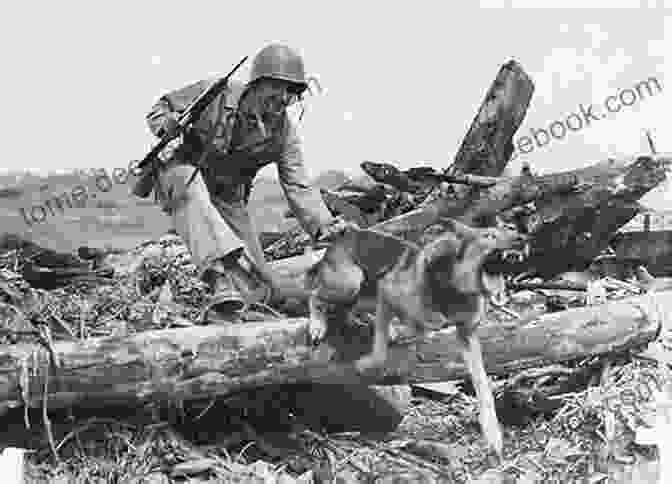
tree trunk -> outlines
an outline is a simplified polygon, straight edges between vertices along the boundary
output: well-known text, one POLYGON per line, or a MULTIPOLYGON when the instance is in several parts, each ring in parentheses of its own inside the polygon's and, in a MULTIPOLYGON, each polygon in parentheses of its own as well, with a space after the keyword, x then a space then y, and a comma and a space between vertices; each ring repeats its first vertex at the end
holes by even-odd
POLYGON ((580 271, 586 269, 592 260, 608 246, 616 231, 632 219, 641 209, 639 199, 666 179, 666 167, 669 159, 658 157, 640 157, 624 167, 622 163, 604 163, 574 172, 585 189, 571 195, 555 194, 538 202, 536 212, 528 220, 528 229, 533 238, 532 253, 527 264, 546 279, 563 272, 573 270, 580 271))
POLYGON ((469 174, 487 176, 500 176, 507 164, 514 150, 512 138, 524 119, 534 91, 534 84, 518 63, 512 60, 502 66, 496 78, 489 89, 482 104, 465 137, 452 165, 446 170, 450 175, 469 174))
POLYGON ((649 232, 638 231, 634 232, 622 232, 615 235, 610 242, 618 258, 614 264, 619 265, 618 259, 623 260, 622 266, 630 266, 629 269, 637 265, 645 265, 653 276, 672 276, 672 230, 654 230, 649 232))
MULTIPOLYGON (((532 81, 517 62, 511 61, 502 66, 497 76, 490 87, 463 141, 452 165, 444 171, 450 175, 477 175, 491 177, 499 177, 508 163, 513 150, 513 136, 523 121, 534 91, 534 85, 532 81)), ((379 224, 374 227, 413 240, 418 240, 426 228, 436 223, 443 216, 455 217, 467 210, 471 203, 481 197, 482 190, 473 186, 459 184, 454 186, 456 196, 449 199, 440 198, 416 210, 379 224)), ((500 209, 494 209, 487 213, 497 213, 500 209)), ((511 180, 503 183, 513 183, 511 180)))
MULTIPOLYGON (((196 326, 187 328, 145 332, 126 337, 93 338, 82 341, 55 342, 54 348, 58 366, 56 370, 49 368, 48 350, 33 345, 19 344, 0 347, 0 400, 4 409, 20 405, 23 396, 32 407, 41 405, 45 374, 49 371, 49 408, 55 408, 104 399, 107 403, 164 399, 194 399, 227 394, 246 389, 276 384, 307 383, 350 384, 356 383, 383 384, 434 382, 463 378, 466 374, 453 327, 433 333, 425 339, 409 344, 392 343, 389 362, 379 375, 363 379, 357 376, 352 361, 370 349, 371 332, 369 327, 344 327, 341 334, 332 336, 328 343, 336 352, 331 361, 324 361, 324 352, 308 344, 308 319, 282 319, 228 326, 196 326), (22 393, 22 381, 29 384, 22 393)), ((670 324, 672 316, 672 290, 656 294, 656 305, 650 295, 612 302, 600 306, 575 309, 528 318, 515 325, 490 324, 479 329, 487 370, 492 374, 502 374, 551 363, 639 347, 655 339, 662 324, 670 324)))

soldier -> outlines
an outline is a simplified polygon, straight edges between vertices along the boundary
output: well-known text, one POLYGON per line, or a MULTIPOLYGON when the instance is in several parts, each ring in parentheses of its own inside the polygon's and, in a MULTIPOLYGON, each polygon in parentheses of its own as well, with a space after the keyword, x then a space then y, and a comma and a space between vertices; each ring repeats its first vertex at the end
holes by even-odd
MULTIPOLYGON (((303 228, 314 240, 335 221, 318 193, 309 184, 304 166, 300 140, 286 110, 289 106, 299 101, 308 87, 303 60, 295 51, 284 45, 271 44, 260 51, 253 60, 248 84, 231 81, 229 88, 217 97, 182 138, 164 151, 162 166, 154 188, 163 210, 171 216, 176 231, 185 241, 204 281, 211 286, 213 294, 203 313, 203 320, 214 321, 229 318, 256 297, 268 301, 281 284, 265 261, 257 230, 247 208, 253 180, 260 169, 271 162, 276 164, 280 181, 290 207, 303 228), (239 277, 239 264, 254 269, 269 290, 262 297, 244 290, 239 277), (194 165, 206 167, 186 186, 195 169, 194 165)), ((147 116, 148 127, 157 137, 176 133, 179 114, 208 87, 209 81, 203 80, 161 96, 147 116)))
MULTIPOLYGON (((155 184, 150 176, 142 175, 134 189, 135 195, 148 196, 147 181, 151 182, 164 211, 171 216, 176 231, 184 240, 203 277, 212 287, 213 295, 203 313, 203 320, 208 322, 227 321, 254 298, 268 300, 277 293, 286 294, 288 287, 275 276, 264 258, 256 227, 246 208, 253 180, 259 169, 272 162, 277 165, 280 181, 291 209, 303 228, 315 240, 339 228, 319 193, 309 185, 304 167, 300 141, 285 109, 300 98, 308 86, 301 57, 288 46, 273 44, 261 50, 253 60, 250 78, 246 85, 230 82, 230 88, 213 101, 188 133, 164 152, 162 167, 155 184), (240 263, 250 265, 272 290, 263 296, 248 293, 234 276, 240 272, 240 263), (186 186, 195 169, 194 164, 207 167, 186 186)), ((410 388, 406 386, 377 388, 364 385, 317 385, 305 384, 288 391, 284 388, 273 390, 266 397, 260 395, 265 411, 278 407, 281 399, 298 416, 316 428, 327 427, 333 431, 356 430, 367 432, 388 432, 394 430, 403 417, 410 400, 410 388)), ((161 97, 146 117, 150 128, 157 137, 176 130, 178 114, 209 86, 207 81, 200 81, 161 97)))

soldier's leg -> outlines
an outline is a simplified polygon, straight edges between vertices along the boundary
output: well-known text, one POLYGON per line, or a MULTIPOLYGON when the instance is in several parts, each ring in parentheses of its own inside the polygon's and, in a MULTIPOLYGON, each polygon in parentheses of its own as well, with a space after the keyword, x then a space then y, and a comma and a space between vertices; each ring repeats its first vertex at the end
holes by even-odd
POLYGON ((241 201, 228 201, 218 198, 215 194, 212 198, 213 207, 215 207, 222 219, 226 220, 228 225, 239 240, 243 241, 246 249, 246 254, 254 265, 264 270, 268 265, 265 260, 256 225, 247 208, 246 204, 241 201))
POLYGON ((246 250, 243 260, 247 259, 248 264, 243 268, 238 267, 233 269, 233 274, 243 272, 240 289, 244 296, 249 294, 249 301, 270 302, 279 302, 289 298, 294 298, 307 301, 308 293, 306 289, 291 279, 282 277, 274 272, 270 265, 265 259, 254 218, 250 214, 245 203, 238 201, 226 201, 213 196, 213 204, 239 238, 244 241, 246 250))
POLYGON ((230 261, 226 268, 233 277, 237 287, 245 299, 247 303, 260 302, 268 302, 271 294, 271 284, 268 278, 270 271, 270 266, 265 260, 255 223, 249 212, 245 203, 241 201, 230 201, 219 198, 216 195, 212 197, 212 201, 222 219, 226 220, 227 224, 240 240, 244 242, 245 249, 241 257, 230 261))
POLYGON ((226 314, 230 314, 244 307, 244 300, 231 280, 227 280, 226 272, 222 266, 222 261, 238 257, 244 248, 244 242, 221 215, 212 203, 206 186, 201 175, 197 174, 188 188, 186 184, 193 173, 194 167, 186 165, 173 165, 165 168, 160 175, 157 191, 164 211, 170 215, 175 230, 185 242, 190 251, 194 263, 198 268, 203 280, 210 284, 214 294, 204 312, 204 316, 210 310, 226 314))

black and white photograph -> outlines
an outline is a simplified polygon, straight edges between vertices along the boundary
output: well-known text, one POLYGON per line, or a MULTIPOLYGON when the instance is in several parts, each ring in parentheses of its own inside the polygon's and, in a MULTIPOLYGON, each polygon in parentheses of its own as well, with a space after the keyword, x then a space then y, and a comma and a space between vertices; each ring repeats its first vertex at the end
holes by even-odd
POLYGON ((482 0, 475 2, 190 2, 24 2, 5 7, 2 117, 4 163, 0 163, 0 481, 4 484, 397 484, 666 484, 672 482, 672 38, 671 0, 577 1, 482 0))

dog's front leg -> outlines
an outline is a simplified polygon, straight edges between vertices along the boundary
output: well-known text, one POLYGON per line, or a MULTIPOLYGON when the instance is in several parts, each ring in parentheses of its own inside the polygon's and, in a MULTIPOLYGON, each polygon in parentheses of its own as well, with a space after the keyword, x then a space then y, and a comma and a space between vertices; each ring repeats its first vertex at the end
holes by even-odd
POLYGON ((314 290, 311 294, 308 301, 310 321, 309 330, 312 343, 317 344, 323 340, 327 332, 328 327, 327 326, 326 303, 320 300, 318 294, 318 290, 314 290))
POLYGON ((379 291, 377 299, 375 320, 374 325, 374 334, 372 346, 372 351, 368 354, 358 359, 354 364, 359 374, 364 374, 372 370, 380 368, 384 365, 387 359, 389 331, 390 322, 394 315, 390 306, 386 301, 383 291, 379 291))
POLYGON ((485 370, 480 342, 476 333, 474 324, 457 324, 457 332, 458 340, 462 346, 462 356, 473 383, 480 409, 479 419, 482 431, 489 445, 497 454, 500 460, 502 456, 503 440, 501 426, 497 416, 490 381, 485 370))

